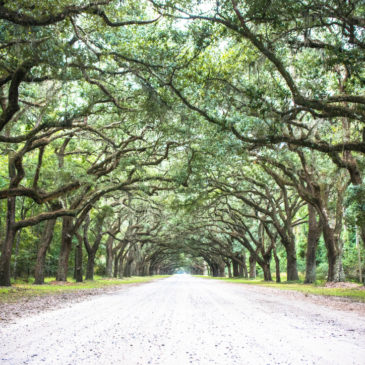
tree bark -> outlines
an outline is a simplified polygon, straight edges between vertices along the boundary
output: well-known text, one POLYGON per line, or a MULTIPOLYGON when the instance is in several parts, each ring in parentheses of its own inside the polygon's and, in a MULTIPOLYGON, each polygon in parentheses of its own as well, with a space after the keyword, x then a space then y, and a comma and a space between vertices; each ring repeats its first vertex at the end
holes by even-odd
POLYGON ((290 241, 292 242, 287 242, 283 243, 284 246, 286 250, 287 262, 287 281, 298 281, 299 277, 297 267, 297 259, 295 245, 295 241, 290 241))
POLYGON ((90 252, 92 253, 88 253, 87 267, 86 271, 86 275, 85 279, 88 280, 94 280, 93 276, 94 276, 95 257, 94 253, 90 252))
POLYGON ((19 229, 17 232, 15 242, 16 240, 15 247, 14 263, 13 268, 13 276, 14 280, 16 279, 17 275, 17 260, 19 252, 19 248, 21 240, 22 229, 19 229))
POLYGON ((249 278, 256 278, 256 261, 255 257, 251 254, 249 258, 249 278))
POLYGON ((134 259, 128 258, 126 261, 125 266, 123 272, 123 276, 126 277, 131 277, 131 267, 133 260, 134 259))
POLYGON ((281 278, 280 261, 276 251, 276 248, 274 248, 273 251, 275 263, 276 277, 276 282, 279 283, 281 282, 281 278))
POLYGON ((294 254, 292 251, 287 252, 287 281, 298 281, 299 279, 299 277, 297 267, 297 259, 294 250, 294 254))
POLYGON ((339 282, 344 280, 341 254, 342 256, 342 251, 339 246, 339 237, 335 234, 334 229, 331 228, 327 219, 322 219, 323 223, 323 236, 327 250, 328 268, 328 273, 327 282, 339 282))
POLYGON ((218 264, 214 262, 212 262, 211 264, 210 262, 211 273, 213 277, 218 277, 219 275, 219 271, 218 264))
POLYGON ((49 247, 51 243, 53 238, 54 230, 56 219, 52 219, 47 221, 46 221, 44 230, 42 234, 40 247, 38 251, 34 274, 35 278, 34 284, 38 284, 39 285, 44 284, 44 270, 46 254, 49 247))
POLYGON ((218 267, 218 276, 221 277, 225 277, 225 266, 226 266, 224 262, 223 262, 219 264, 218 267))
POLYGON ((113 277, 116 278, 118 277, 119 269, 119 267, 120 255, 116 254, 114 258, 114 268, 113 277))
POLYGON ((109 236, 106 243, 106 277, 112 277, 113 275, 113 246, 114 238, 111 236, 109 236))
POLYGON ((86 280, 94 280, 94 272, 95 260, 96 254, 100 245, 103 234, 102 231, 102 226, 104 222, 106 215, 101 213, 96 219, 96 223, 95 228, 97 233, 96 234, 93 244, 91 245, 88 239, 88 234, 90 222, 90 218, 88 214, 85 219, 84 230, 84 243, 88 256, 86 275, 86 280))
POLYGON ((322 224, 320 219, 317 220, 317 214, 316 210, 314 206, 308 203, 308 232, 307 241, 306 262, 306 266, 305 283, 314 283, 316 279, 316 252, 318 245, 319 239, 322 232, 322 224))
POLYGON ((233 277, 239 277, 240 275, 239 269, 239 265, 237 261, 233 260, 232 261, 233 273, 233 277))
POLYGON ((265 264, 261 266, 263 270, 264 277, 264 281, 272 281, 272 278, 270 268, 270 261, 269 263, 265 262, 265 264))
POLYGON ((83 257, 83 249, 82 251, 83 246, 83 242, 81 234, 77 234, 78 243, 76 247, 75 248, 75 275, 76 282, 83 282, 83 269, 82 265, 83 257))
POLYGON ((7 199, 7 210, 6 231, 6 235, 2 247, 0 261, 0 286, 11 286, 11 274, 10 270, 11 264, 11 255, 14 242, 16 234, 15 221, 16 202, 16 198, 12 197, 7 199))
POLYGON ((73 217, 63 217, 62 228, 61 245, 58 264, 58 268, 56 278, 57 281, 67 281, 68 265, 69 256, 72 246, 72 239, 73 217))
POLYGON ((242 256, 241 254, 240 259, 242 261, 243 265, 239 265, 239 276, 241 277, 248 278, 248 270, 246 262, 246 253, 244 249, 242 252, 242 256))

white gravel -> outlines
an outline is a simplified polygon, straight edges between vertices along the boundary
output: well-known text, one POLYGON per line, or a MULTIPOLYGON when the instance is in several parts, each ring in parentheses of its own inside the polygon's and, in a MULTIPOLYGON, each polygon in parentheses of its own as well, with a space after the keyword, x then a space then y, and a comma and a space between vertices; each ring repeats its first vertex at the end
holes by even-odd
POLYGON ((24 364, 71 365, 84 364, 153 365, 214 364, 264 365, 271 364, 352 364, 365 365, 365 317, 359 314, 327 308, 323 306, 279 293, 273 293, 260 288, 195 278, 185 275, 177 275, 170 278, 96 297, 81 303, 72 304, 67 307, 21 319, 0 328, 0 363, 13 365, 24 364))

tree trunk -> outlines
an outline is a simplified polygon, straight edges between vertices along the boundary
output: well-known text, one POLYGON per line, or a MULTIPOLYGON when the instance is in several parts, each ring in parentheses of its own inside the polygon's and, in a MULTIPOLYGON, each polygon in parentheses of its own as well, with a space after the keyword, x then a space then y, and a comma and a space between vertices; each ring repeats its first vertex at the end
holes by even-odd
POLYGON ((119 264, 120 256, 117 254, 115 254, 114 261, 114 268, 113 277, 116 278, 118 277, 119 269, 119 264))
POLYGON ((232 273, 231 264, 228 260, 227 264, 228 272, 228 277, 231 278, 232 278, 232 273))
POLYGON ((256 260, 254 256, 252 255, 250 255, 249 260, 249 278, 252 278, 250 279, 256 278, 256 260))
POLYGON ((142 275, 143 276, 148 276, 149 274, 150 267, 150 263, 148 262, 143 266, 142 275))
POLYGON ((74 274, 76 282, 83 282, 83 269, 82 265, 83 257, 83 249, 82 251, 83 245, 83 241, 81 235, 77 234, 78 243, 76 247, 75 248, 75 272, 74 274))
POLYGON ((61 243, 61 247, 59 257, 57 274, 56 279, 58 281, 67 281, 68 265, 69 256, 72 246, 72 234, 71 234, 73 219, 72 217, 63 217, 62 234, 61 243))
POLYGON ((115 278, 119 277, 119 278, 123 277, 123 265, 124 257, 123 252, 124 254, 124 249, 122 248, 118 251, 120 252, 116 251, 114 254, 114 268, 113 277, 115 278))
POLYGON ((93 278, 94 274, 95 256, 96 255, 92 252, 90 252, 88 253, 88 257, 87 266, 86 275, 85 279, 88 280, 94 280, 93 278))
POLYGON ((264 277, 264 281, 272 281, 272 278, 270 268, 270 262, 265 262, 265 264, 261 266, 263 270, 264 277))
POLYGON ((287 262, 287 281, 298 281, 299 277, 297 267, 297 259, 296 255, 295 242, 293 241, 289 241, 291 242, 286 242, 285 241, 284 246, 286 250, 287 262))
POLYGON ((214 263, 211 263, 210 265, 212 273, 213 278, 214 277, 218 277, 219 275, 219 271, 218 273, 219 267, 218 269, 218 264, 214 263))
POLYGON ((44 284, 44 270, 46 254, 49 247, 51 243, 53 238, 54 230, 56 219, 52 219, 47 221, 46 221, 43 233, 41 239, 40 247, 38 251, 34 274, 35 278, 34 284, 38 284, 39 285, 44 284))
POLYGON ((133 260, 129 259, 127 259, 123 272, 123 276, 126 277, 131 277, 131 265, 133 260))
POLYGON ((11 286, 11 274, 10 270, 12 249, 16 235, 15 222, 16 198, 12 197, 7 199, 7 210, 6 231, 6 235, 2 247, 0 261, 0 286, 11 286))
POLYGON ((242 260, 243 265, 240 264, 239 267, 239 273, 240 277, 248 278, 248 270, 246 262, 246 253, 243 249, 242 254, 240 257, 241 262, 242 260))
POLYGON ((219 265, 219 270, 218 268, 219 272, 219 277, 225 277, 225 265, 226 264, 222 263, 220 264, 219 265))
POLYGON ((328 276, 327 281, 330 282, 340 282, 341 280, 341 270, 342 272, 341 266, 342 262, 341 261, 340 255, 332 254, 334 255, 328 255, 328 262, 329 266, 328 271, 328 276))
POLYGON ((344 280, 343 274, 342 261, 341 255, 342 253, 339 246, 339 241, 338 243, 339 238, 334 234, 334 230, 330 227, 327 220, 323 220, 323 236, 326 246, 327 251, 328 267, 328 273, 327 282, 339 282, 344 280))
POLYGON ((316 279, 316 252, 318 245, 319 239, 322 232, 322 225, 320 220, 317 221, 317 215, 315 207, 308 203, 308 232, 307 241, 306 262, 306 266, 305 283, 314 283, 316 279))
POLYGON ((123 254, 122 253, 119 257, 118 264, 118 268, 117 277, 119 278, 123 278, 124 276, 124 269, 125 267, 124 262, 124 258, 125 258, 123 254))
POLYGON ((237 261, 233 260, 232 261, 233 273, 233 277, 239 277, 240 275, 239 269, 239 265, 237 261))
POLYGON ((14 258, 13 272, 13 276, 14 280, 15 280, 17 276, 17 271, 16 273, 17 267, 17 259, 19 252, 19 248, 21 240, 22 229, 19 229, 16 235, 15 253, 14 258))
POLYGON ((276 248, 274 248, 273 251, 275 263, 276 275, 276 282, 279 283, 281 282, 281 278, 280 261, 276 251, 276 248))
POLYGON ((113 246, 114 238, 111 236, 110 235, 106 243, 106 277, 112 277, 113 259, 113 246))
POLYGON ((103 236, 102 230, 102 226, 105 220, 106 214, 101 214, 96 219, 96 223, 95 228, 97 232, 96 236, 95 236, 93 244, 91 245, 88 238, 88 234, 90 222, 90 217, 88 214, 85 218, 85 222, 83 232, 83 237, 85 248, 87 252, 88 257, 87 266, 86 276, 86 280, 93 280, 94 274, 95 258, 103 236))
POLYGON ((138 275, 137 270, 136 272, 137 267, 136 262, 134 259, 131 263, 130 267, 130 271, 129 276, 130 277, 138 275))

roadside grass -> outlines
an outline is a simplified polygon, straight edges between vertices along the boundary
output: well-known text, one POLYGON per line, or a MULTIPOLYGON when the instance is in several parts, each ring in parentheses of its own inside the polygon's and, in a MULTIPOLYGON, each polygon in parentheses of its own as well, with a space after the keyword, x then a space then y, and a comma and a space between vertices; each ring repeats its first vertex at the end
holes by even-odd
POLYGON ((45 285, 33 285, 34 279, 30 279, 28 283, 23 280, 17 280, 13 282, 11 287, 0 287, 0 304, 3 303, 15 302, 24 298, 31 298, 33 297, 60 294, 67 292, 88 290, 128 284, 141 283, 152 281, 154 280, 169 277, 166 275, 154 275, 156 276, 134 277, 124 278, 120 279, 114 278, 104 278, 96 275, 94 281, 85 281, 77 284, 73 278, 68 278, 68 281, 64 283, 54 281, 54 278, 45 278, 45 285))
POLYGON ((316 295, 342 297, 361 302, 365 302, 365 292, 364 287, 359 284, 358 286, 350 288, 344 288, 326 287, 324 281, 320 281, 313 284, 305 284, 301 281, 293 282, 284 282, 280 283, 272 282, 266 282, 261 278, 252 279, 238 278, 223 278, 204 276, 198 276, 202 278, 220 280, 233 283, 244 284, 268 287, 283 290, 287 290, 301 292, 307 295, 309 294, 316 295))

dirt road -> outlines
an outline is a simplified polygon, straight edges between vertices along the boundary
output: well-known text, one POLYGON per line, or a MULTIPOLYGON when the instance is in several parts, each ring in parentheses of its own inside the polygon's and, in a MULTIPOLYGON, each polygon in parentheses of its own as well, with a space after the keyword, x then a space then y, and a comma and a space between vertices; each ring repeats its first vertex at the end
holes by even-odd
POLYGON ((21 319, 0 329, 0 363, 13 365, 24 364, 109 364, 132 365, 162 364, 167 365, 202 364, 256 364, 342 364, 365 365, 365 316, 355 313, 330 309, 324 306, 290 297, 259 288, 191 277, 187 275, 177 275, 170 278, 98 297, 60 309, 21 319))

